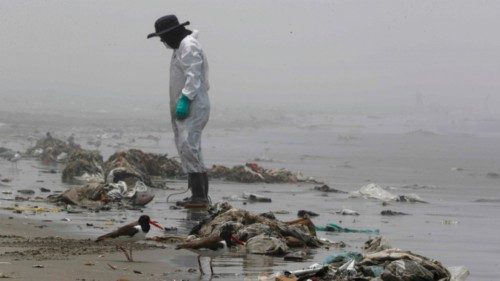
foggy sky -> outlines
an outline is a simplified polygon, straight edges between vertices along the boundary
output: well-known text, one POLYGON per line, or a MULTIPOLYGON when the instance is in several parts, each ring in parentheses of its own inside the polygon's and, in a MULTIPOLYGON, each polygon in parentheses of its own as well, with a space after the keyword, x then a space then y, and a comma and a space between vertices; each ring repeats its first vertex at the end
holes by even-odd
POLYGON ((156 39, 146 40, 146 35, 154 31, 153 24, 158 17, 174 12, 181 21, 191 20, 189 28, 200 30, 200 39, 209 60, 212 103, 219 105, 276 104, 333 107, 356 104, 393 105, 414 103, 417 94, 422 96, 424 101, 453 106, 479 106, 500 107, 500 37, 497 30, 500 25, 500 1, 233 1, 16 1, 0 0, 0 95, 21 98, 49 95, 64 100, 77 96, 98 99, 102 97, 115 98, 118 103, 125 97, 164 100, 168 102, 168 72, 171 53, 156 39))

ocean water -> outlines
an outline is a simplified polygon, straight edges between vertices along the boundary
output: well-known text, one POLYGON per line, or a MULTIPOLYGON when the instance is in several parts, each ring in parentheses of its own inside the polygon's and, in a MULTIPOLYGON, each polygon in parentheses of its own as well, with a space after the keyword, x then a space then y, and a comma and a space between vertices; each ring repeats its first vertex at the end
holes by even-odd
MULTIPOLYGON (((242 164, 258 157, 269 161, 259 163, 267 168, 285 168, 324 182, 331 187, 351 192, 369 183, 375 183, 395 194, 415 193, 428 203, 392 203, 383 207, 380 201, 350 197, 346 194, 325 194, 313 190, 314 184, 245 184, 217 181, 211 181, 210 195, 213 202, 221 201, 224 196, 241 195, 245 190, 271 197, 272 203, 245 204, 232 201, 233 206, 257 212, 288 210, 290 214, 276 215, 281 220, 294 219, 298 210, 303 209, 320 213, 312 220, 318 225, 338 223, 346 227, 376 229, 395 247, 411 251, 440 261, 447 266, 466 266, 471 272, 470 280, 496 280, 500 274, 498 255, 500 251, 500 219, 500 179, 487 174, 500 172, 500 160, 499 139, 493 126, 478 132, 476 126, 447 126, 441 122, 423 124, 419 118, 393 120, 386 116, 347 115, 284 119, 279 126, 208 127, 204 134, 203 147, 207 165, 218 164, 231 165, 242 164), (408 216, 384 217, 379 213, 386 209, 408 213, 408 216), (342 216, 334 213, 344 207, 359 212, 359 216, 342 216)), ((337 250, 315 250, 311 259, 301 263, 284 261, 280 258, 266 257, 235 253, 214 260, 215 269, 222 280, 233 280, 235 275, 253 278, 261 272, 271 272, 283 269, 294 270, 318 262, 337 250)), ((95 122, 78 121, 74 126, 66 127, 35 126, 38 130, 28 126, 12 127, 13 120, 0 120, 5 125, 0 128, 0 145, 17 150, 25 150, 30 144, 28 135, 41 136, 47 128, 63 139, 75 132, 77 142, 88 148, 87 140, 108 131, 95 122)), ((100 149, 105 158, 118 149, 137 148, 150 152, 176 154, 168 121, 156 130, 151 124, 145 128, 120 127, 123 132, 122 139, 104 138, 100 149), (138 138, 149 134, 161 136, 159 143, 138 138)), ((69 187, 60 182, 60 173, 53 174, 42 171, 61 166, 44 166, 35 160, 23 159, 16 165, 0 159, 0 175, 13 181, 0 186, 1 191, 32 188, 40 195, 38 188, 42 186, 54 190, 63 190, 69 187)), ((44 213, 31 216, 36 219, 53 219, 70 218, 66 232, 79 232, 81 236, 95 237, 106 230, 85 227, 85 222, 90 222, 112 228, 119 224, 105 225, 106 220, 131 221, 138 217, 138 211, 111 211, 87 214, 44 213)), ((169 181, 168 185, 176 190, 155 190, 155 199, 143 210, 164 225, 178 227, 181 234, 187 232, 198 214, 181 210, 169 210, 168 196, 186 187, 184 181, 169 181)), ((360 251, 363 244, 370 236, 366 234, 335 234, 319 232, 320 236, 347 243, 348 249, 360 251)), ((196 260, 180 252, 177 262, 181 265, 196 266, 196 260)), ((13 202, 0 199, 0 207, 10 206, 13 202)), ((0 198, 9 199, 14 195, 0 194, 0 198)), ((46 124, 38 119, 34 124, 46 124)), ((181 199, 181 194, 172 199, 181 199)))

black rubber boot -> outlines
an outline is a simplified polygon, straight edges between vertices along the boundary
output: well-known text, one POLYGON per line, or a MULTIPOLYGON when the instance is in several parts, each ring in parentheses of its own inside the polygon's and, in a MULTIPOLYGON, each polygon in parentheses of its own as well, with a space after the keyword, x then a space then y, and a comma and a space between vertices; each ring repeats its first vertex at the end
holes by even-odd
POLYGON ((191 192, 191 196, 189 197, 187 197, 180 201, 177 201, 176 204, 177 206, 181 206, 181 207, 185 205, 186 203, 191 201, 193 197, 193 187, 192 189, 193 181, 193 177, 191 173, 189 173, 187 178, 188 182, 188 190, 189 188, 191 192))
POLYGON ((188 176, 190 184, 192 195, 191 199, 184 204, 184 208, 204 208, 208 207, 208 201, 205 192, 205 183, 203 173, 189 173, 188 176))
POLYGON ((205 198, 208 202, 209 201, 208 197, 209 191, 209 180, 208 175, 205 171, 204 173, 202 173, 204 184, 204 192, 205 198))

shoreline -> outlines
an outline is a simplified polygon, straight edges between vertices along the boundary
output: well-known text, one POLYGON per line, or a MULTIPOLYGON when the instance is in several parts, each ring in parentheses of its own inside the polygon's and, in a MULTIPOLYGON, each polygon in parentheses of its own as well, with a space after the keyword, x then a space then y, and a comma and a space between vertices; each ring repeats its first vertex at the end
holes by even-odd
MULTIPOLYGON (((93 239, 85 238, 80 235, 57 231, 58 227, 49 227, 39 228, 35 226, 40 223, 35 220, 27 218, 21 218, 0 214, 0 276, 9 277, 16 280, 120 280, 156 280, 195 279, 199 277, 196 269, 193 273, 192 267, 196 268, 196 260, 193 253, 192 262, 185 265, 174 264, 174 259, 179 252, 173 253, 174 246, 168 244, 157 246, 147 243, 137 243, 134 247, 134 262, 127 262, 121 252, 117 252, 112 243, 96 244, 93 239)), ((188 252, 182 252, 183 256, 188 252)))

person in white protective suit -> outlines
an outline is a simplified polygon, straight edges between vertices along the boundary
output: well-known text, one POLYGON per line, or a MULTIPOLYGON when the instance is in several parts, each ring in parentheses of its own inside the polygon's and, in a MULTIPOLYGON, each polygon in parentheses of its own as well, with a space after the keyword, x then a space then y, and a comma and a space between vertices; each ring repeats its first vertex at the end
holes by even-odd
POLYGON ((202 132, 209 119, 210 105, 208 94, 209 87, 208 76, 208 63, 206 57, 198 40, 198 31, 191 31, 185 28, 190 22, 180 23, 175 15, 168 15, 158 19, 155 23, 156 32, 149 34, 147 38, 158 36, 168 49, 173 49, 170 68, 170 109, 172 126, 176 145, 184 172, 188 174, 188 186, 191 190, 192 196, 176 203, 187 208, 204 207, 208 205, 208 192, 209 188, 207 170, 204 164, 201 149, 201 138, 202 132))

